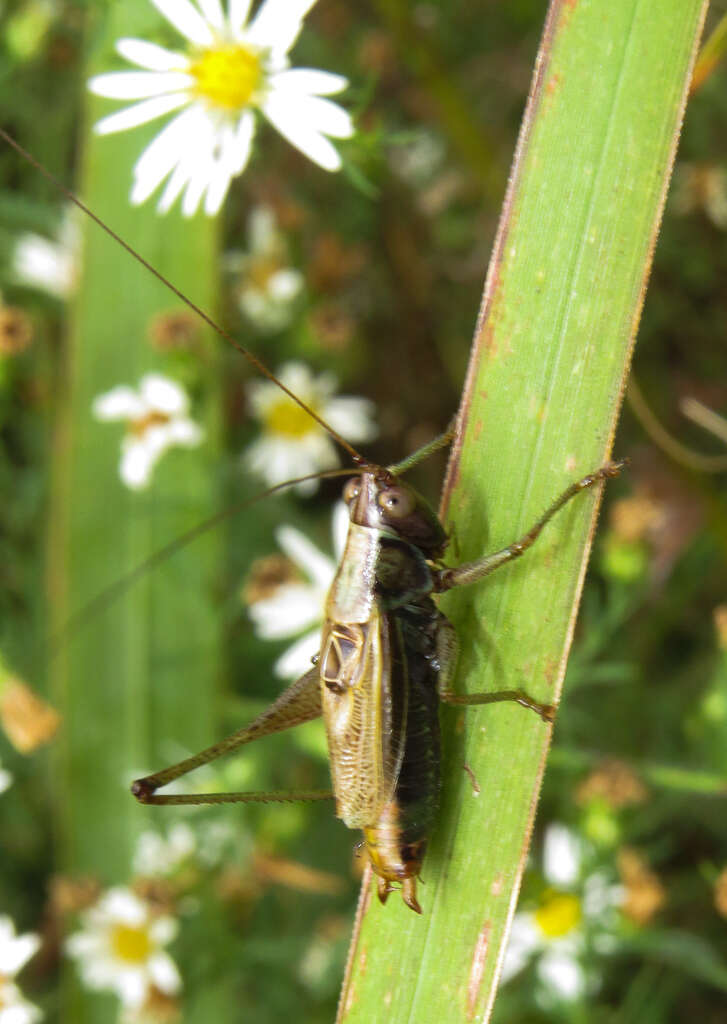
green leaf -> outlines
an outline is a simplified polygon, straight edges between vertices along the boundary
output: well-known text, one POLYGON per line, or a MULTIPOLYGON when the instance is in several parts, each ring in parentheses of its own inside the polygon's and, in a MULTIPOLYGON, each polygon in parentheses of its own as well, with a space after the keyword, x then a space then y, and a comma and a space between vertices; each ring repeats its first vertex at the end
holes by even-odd
MULTIPOLYGON (((616 0, 606 5, 595 0, 556 0, 551 4, 487 283, 461 413, 462 440, 455 448, 444 499, 453 561, 465 561, 502 547, 523 534, 567 483, 602 464, 609 455, 706 4, 703 0, 616 0)), ((536 716, 512 704, 475 709, 443 709, 444 785, 441 817, 424 865, 420 919, 392 895, 384 908, 364 889, 338 1017, 346 1023, 480 1021, 489 1018, 510 915, 514 910, 551 732, 536 716)), ((461 654, 455 688, 464 693, 523 687, 536 699, 558 701, 596 514, 597 494, 590 492, 567 507, 520 562, 506 567, 485 583, 450 594, 441 604, 460 632, 461 654)))
MULTIPOLYGON (((219 460, 213 339, 200 328, 198 349, 184 357, 155 349, 151 339, 155 317, 186 308, 97 225, 83 218, 82 276, 72 313, 54 441, 49 586, 55 631, 62 633, 62 649, 53 664, 53 696, 65 722, 56 752, 53 786, 60 869, 70 877, 93 876, 103 887, 131 880, 131 853, 140 828, 163 823, 164 817, 137 806, 129 791, 130 781, 208 743, 215 733, 213 709, 219 651, 219 623, 212 594, 218 567, 219 535, 205 537, 129 589, 128 593, 63 637, 63 625, 92 599, 172 539, 218 510, 215 477, 219 460), (161 458, 148 489, 132 493, 120 480, 118 468, 124 424, 95 421, 91 409, 95 397, 121 384, 135 388, 150 369, 176 379, 193 395, 192 417, 205 427, 205 441, 197 448, 173 448, 161 458)), ((213 308, 216 282, 216 225, 201 215, 187 221, 177 213, 159 216, 154 200, 136 209, 129 204, 133 164, 159 125, 107 137, 94 136, 90 126, 113 105, 90 99, 80 157, 82 172, 78 190, 89 208, 203 308, 213 308)), ((111 42, 129 32, 129 4, 109 15, 90 61, 94 70, 115 65, 111 42)), ((63 1017, 79 1022, 108 1020, 108 1004, 71 989, 63 1017)), ((148 13, 148 3, 134 5, 148 13)))

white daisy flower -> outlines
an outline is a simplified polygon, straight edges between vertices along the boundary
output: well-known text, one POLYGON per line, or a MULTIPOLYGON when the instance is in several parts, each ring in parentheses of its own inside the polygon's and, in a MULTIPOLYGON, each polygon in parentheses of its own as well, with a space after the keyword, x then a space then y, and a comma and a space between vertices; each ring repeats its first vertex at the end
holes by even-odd
POLYGON ((156 916, 148 904, 127 888, 117 887, 106 892, 97 903, 82 915, 83 928, 69 937, 66 943, 66 952, 77 960, 82 980, 90 989, 111 989, 116 993, 127 1011, 140 1011, 155 990, 167 996, 174 996, 181 988, 181 979, 175 963, 163 948, 175 937, 178 927, 176 920, 169 916, 156 916))
POLYGON ((294 146, 327 171, 339 170, 342 160, 329 138, 348 138, 354 133, 351 118, 342 108, 325 97, 340 92, 349 84, 343 76, 320 70, 289 67, 288 53, 298 38, 304 18, 316 0, 266 0, 248 22, 251 0, 229 0, 225 11, 220 0, 151 0, 155 7, 187 41, 186 51, 169 50, 141 39, 119 39, 116 48, 120 55, 143 70, 114 72, 97 76, 88 83, 92 92, 108 98, 139 101, 99 121, 95 130, 101 134, 123 131, 179 110, 142 153, 135 167, 131 203, 142 203, 167 179, 157 209, 165 213, 183 192, 182 214, 193 215, 203 198, 205 213, 212 215, 219 211, 232 179, 244 170, 250 155, 257 110, 294 146))
POLYGON ((180 865, 196 852, 197 843, 195 834, 189 825, 180 822, 172 826, 165 836, 156 831, 145 831, 138 838, 133 858, 133 867, 135 874, 147 878, 172 875, 180 865))
POLYGON ((236 291, 238 304, 242 312, 257 329, 263 332, 280 331, 292 321, 295 302, 303 289, 304 277, 298 269, 287 266, 287 247, 285 238, 277 228, 273 211, 268 206, 258 206, 251 212, 248 223, 248 253, 230 253, 226 258, 227 268, 241 274, 241 282, 236 291))
POLYGON ((73 210, 66 210, 55 241, 34 233, 27 233, 20 236, 16 243, 12 258, 12 275, 18 284, 47 292, 61 299, 68 299, 74 292, 78 279, 81 237, 77 216, 73 210))
POLYGON ((320 650, 321 630, 325 600, 336 571, 338 561, 343 551, 349 522, 349 511, 344 502, 338 502, 333 510, 332 529, 335 560, 322 552, 294 527, 282 526, 275 531, 276 539, 282 551, 307 578, 309 582, 283 582, 275 588, 271 595, 252 602, 248 608, 258 637, 274 640, 306 632, 293 643, 275 663, 274 670, 278 677, 296 679, 311 668, 311 660, 320 650))
POLYGON ((138 392, 127 386, 119 386, 97 397, 93 404, 93 415, 100 421, 126 421, 127 432, 122 441, 122 451, 119 469, 121 479, 130 488, 136 490, 144 488, 149 484, 154 467, 166 450, 174 446, 193 447, 199 444, 203 438, 203 430, 187 416, 189 400, 182 388, 175 382, 159 374, 150 373, 142 378, 138 392))
MULTIPOLYGON (((249 382, 248 389, 249 400, 254 415, 262 422, 263 436, 252 444, 245 455, 245 464, 273 486, 288 479, 300 477, 337 466, 339 461, 335 444, 324 429, 272 382, 266 380, 249 382)), ((351 441, 368 441, 377 435, 373 420, 374 406, 369 400, 356 397, 334 397, 336 382, 334 375, 325 373, 315 377, 304 363, 291 362, 282 366, 278 376, 287 387, 344 437, 351 441)), ((310 481, 297 487, 300 493, 311 493, 317 488, 317 481, 310 481)))
POLYGON ((514 916, 500 980, 505 982, 521 971, 536 956, 536 972, 542 988, 539 994, 542 1002, 557 1000, 574 1002, 581 999, 598 981, 588 972, 584 962, 588 936, 598 952, 608 951, 617 922, 614 911, 624 903, 625 893, 624 886, 608 884, 603 874, 596 873, 583 877, 584 842, 566 826, 554 823, 547 828, 544 839, 542 872, 548 885, 534 911, 518 911, 514 916))
POLYGON ((40 937, 31 933, 20 936, 16 935, 14 924, 8 916, 0 916, 0 1024, 34 1024, 43 1017, 40 1009, 25 999, 21 991, 14 981, 16 975, 40 947, 40 937))

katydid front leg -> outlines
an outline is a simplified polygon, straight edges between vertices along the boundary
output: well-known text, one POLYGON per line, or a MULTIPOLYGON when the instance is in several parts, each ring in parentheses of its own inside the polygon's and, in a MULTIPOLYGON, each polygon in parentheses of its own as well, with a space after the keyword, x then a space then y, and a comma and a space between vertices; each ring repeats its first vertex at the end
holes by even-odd
POLYGON ((162 805, 308 801, 333 798, 331 791, 314 791, 295 793, 217 793, 157 795, 155 791, 201 766, 209 763, 243 745, 314 719, 322 715, 318 667, 313 667, 291 685, 264 711, 250 724, 197 754, 159 772, 135 781, 130 790, 141 803, 162 805))
MULTIPOLYGON (((554 501, 544 514, 522 538, 502 550, 463 565, 439 570, 435 575, 435 591, 441 593, 454 587, 479 581, 510 561, 521 556, 537 539, 545 526, 564 505, 579 493, 601 481, 618 475, 625 461, 608 463, 572 484, 554 501)), ((478 705, 508 701, 516 702, 536 712, 546 722, 553 722, 556 707, 535 701, 522 690, 509 690, 475 694, 461 695, 453 693, 450 687, 456 661, 457 647, 456 633, 446 618, 442 615, 437 636, 437 655, 440 666, 439 683, 439 697, 444 702, 456 705, 478 705)))
POLYGON ((442 593, 456 586, 464 585, 476 582, 484 578, 508 562, 519 557, 534 544, 545 526, 564 505, 582 491, 606 479, 618 476, 627 461, 623 460, 616 462, 610 462, 570 485, 551 505, 543 515, 525 535, 504 549, 474 561, 450 568, 446 568, 435 573, 435 592, 442 593))

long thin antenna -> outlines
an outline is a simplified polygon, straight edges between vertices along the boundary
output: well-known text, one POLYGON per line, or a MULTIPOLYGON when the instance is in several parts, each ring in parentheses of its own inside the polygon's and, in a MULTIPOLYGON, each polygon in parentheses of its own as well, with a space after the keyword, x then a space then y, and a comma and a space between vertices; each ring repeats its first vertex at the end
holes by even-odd
POLYGON ((98 593, 85 604, 73 612, 56 634, 50 638, 47 647, 52 658, 61 650, 79 629, 106 609, 120 596, 151 570, 197 539, 240 511, 286 488, 313 480, 351 475, 350 467, 320 472, 280 483, 246 500, 231 506, 219 512, 181 534, 160 548, 144 561, 130 570, 98 593))
POLYGON ((292 400, 312 417, 341 447, 345 449, 357 465, 367 464, 368 460, 273 374, 260 359, 234 339, 229 332, 217 324, 211 316, 183 293, 167 278, 103 221, 54 175, 8 133, 0 127, 0 136, 18 153, 37 170, 74 204, 96 223, 104 232, 120 245, 139 263, 143 266, 167 288, 191 309, 220 336, 233 346, 239 352, 265 377, 274 383, 292 400))

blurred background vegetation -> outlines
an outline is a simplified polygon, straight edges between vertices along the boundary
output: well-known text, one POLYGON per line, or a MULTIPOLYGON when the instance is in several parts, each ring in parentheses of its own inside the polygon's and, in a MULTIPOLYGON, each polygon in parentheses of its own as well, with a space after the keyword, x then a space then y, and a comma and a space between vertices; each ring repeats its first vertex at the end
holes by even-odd
MULTIPOLYGON (((0 762, 13 781, 0 797, 0 912, 43 939, 19 983, 50 1021, 117 1020, 115 997, 88 992, 63 953, 63 937, 109 885, 128 885, 179 920, 179 935, 169 949, 184 979, 180 997, 149 1009, 151 1018, 324 1022, 333 1018, 361 867, 355 842, 325 804, 190 810, 137 808, 128 793, 128 781, 204 746, 253 717, 282 689, 273 666, 288 643, 258 639, 245 605, 279 549, 274 530, 291 523, 330 555, 335 480, 308 497, 289 492, 255 505, 164 564, 76 629, 62 630, 73 612, 184 529, 264 488, 241 464, 259 429, 250 415, 248 364, 184 313, 182 305, 79 217, 41 176, 4 145, 0 150, 0 470, 4 500, 0 509, 0 651, 5 679, 21 678, 62 715, 56 739, 31 754, 0 734, 0 762), (131 494, 117 478, 119 429, 92 419, 91 400, 118 384, 135 386, 150 368, 184 383, 208 435, 203 446, 166 455, 149 489, 131 494), (165 835, 181 821, 193 830, 184 854, 144 868, 137 840, 151 829, 165 835), (52 242, 45 281, 30 282, 18 261, 29 234, 52 242)), ((488 258, 546 7, 531 0, 408 4, 395 0, 343 4, 318 0, 295 49, 295 64, 342 72, 352 84, 342 100, 356 117, 357 135, 342 147, 344 171, 327 176, 264 126, 249 170, 235 181, 218 222, 128 207, 131 166, 153 129, 92 141, 89 126, 113 105, 88 100, 84 83, 91 72, 123 66, 111 49, 119 34, 171 41, 152 5, 29 1, 4 4, 2 16, 0 123, 206 308, 273 369, 292 359, 337 376, 341 392, 374 401, 379 438, 364 451, 383 463, 397 460, 444 428, 456 409, 488 258), (299 270, 303 282, 288 309, 262 319, 250 312, 250 218, 260 207, 272 212, 278 232, 274 262, 299 270)), ((628 475, 608 489, 560 710, 521 907, 538 915, 554 889, 539 851, 550 824, 566 824, 581 852, 579 886, 599 877, 618 889, 618 922, 609 926, 580 910, 571 922, 580 937, 575 956, 587 969, 588 992, 570 1000, 538 974, 538 954, 501 989, 497 1020, 510 1021, 722 1021, 727 990, 727 491, 727 356, 723 343, 727 313, 727 69, 718 65, 691 99, 635 352, 636 389, 626 404, 614 451, 633 459, 628 475)), ((322 728, 313 724, 245 750, 244 757, 210 768, 201 788, 324 789, 328 771, 322 728)), ((416 471, 416 484, 436 503, 444 459, 436 457, 416 471)), ((719 1, 711 10, 708 32, 727 10, 719 1)))

